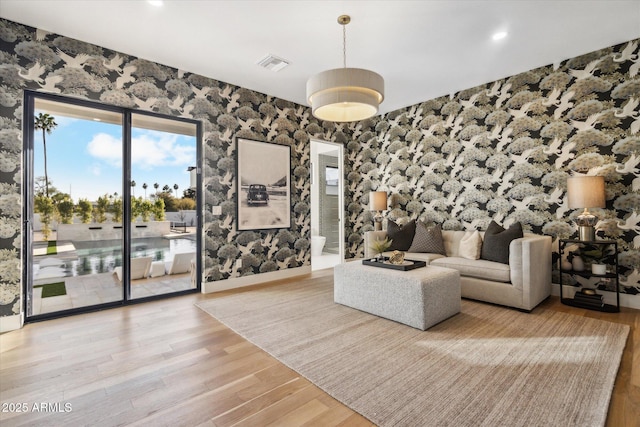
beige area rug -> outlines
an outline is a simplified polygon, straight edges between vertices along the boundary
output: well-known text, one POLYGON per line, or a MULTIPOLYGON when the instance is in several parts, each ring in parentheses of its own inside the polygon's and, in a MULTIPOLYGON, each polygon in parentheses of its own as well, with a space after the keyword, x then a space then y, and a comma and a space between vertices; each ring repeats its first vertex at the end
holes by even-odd
POLYGON ((332 285, 302 285, 294 283, 251 291, 201 302, 199 307, 309 380, 346 405, 380 426, 604 426, 614 382, 629 330, 628 326, 540 309, 527 313, 463 299, 461 313, 425 331, 419 330, 334 303, 332 285))

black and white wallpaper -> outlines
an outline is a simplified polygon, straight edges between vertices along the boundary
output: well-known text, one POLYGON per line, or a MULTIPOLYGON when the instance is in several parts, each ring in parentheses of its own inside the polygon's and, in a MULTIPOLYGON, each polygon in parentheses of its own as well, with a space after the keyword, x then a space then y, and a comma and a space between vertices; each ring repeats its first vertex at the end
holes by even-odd
POLYGON ((443 229, 458 230, 485 229, 492 219, 505 226, 518 221, 529 231, 553 236, 557 252, 557 238, 578 238, 573 219, 580 211, 569 210, 566 195, 566 179, 572 173, 605 176, 607 203, 606 209, 590 209, 601 218, 596 227, 598 236, 617 240, 619 247, 620 283, 622 292, 637 295, 640 291, 640 112, 639 39, 633 41, 564 61, 556 67, 548 66, 408 107, 362 123, 353 134, 353 140, 347 144, 349 161, 353 171, 347 176, 351 202, 347 207, 352 229, 347 232, 351 256, 363 256, 362 234, 374 227, 367 207, 369 190, 385 190, 392 195, 388 218, 396 220, 419 218, 427 222, 442 224, 443 229))
POLYGON ((20 313, 22 165, 22 106, 24 88, 200 120, 204 129, 204 261, 203 282, 214 281, 308 265, 310 258, 310 139, 344 143, 347 258, 363 256, 363 232, 373 228, 371 214, 367 209, 369 190, 384 189, 393 194, 390 219, 418 218, 443 224, 444 229, 485 228, 491 218, 505 225, 519 220, 527 230, 563 238, 577 235, 572 219, 577 213, 566 208, 566 179, 570 171, 605 176, 607 191, 607 208, 599 211, 598 235, 619 240, 622 290, 630 294, 640 293, 640 62, 637 40, 565 61, 557 67, 545 67, 353 124, 339 124, 317 121, 308 107, 90 44, 0 19, 0 317, 20 313), (292 147, 292 225, 290 230, 236 232, 235 140, 238 136, 292 147), (222 216, 211 216, 211 206, 222 206, 222 216), (235 267, 238 258, 243 259, 241 270, 235 267))
POLYGON ((22 105, 24 88, 92 100, 114 105, 200 120, 204 130, 203 172, 204 188, 204 262, 203 281, 208 282, 302 266, 310 264, 310 138, 343 143, 348 140, 349 126, 319 121, 312 116, 309 108, 253 91, 55 34, 51 34, 0 18, 0 317, 20 313, 21 247, 22 105), (235 138, 245 138, 290 146, 292 154, 292 228, 285 230, 236 232, 235 138), (211 215, 211 206, 222 206, 222 216, 211 215), (236 268, 235 259, 243 259, 241 270, 236 268))

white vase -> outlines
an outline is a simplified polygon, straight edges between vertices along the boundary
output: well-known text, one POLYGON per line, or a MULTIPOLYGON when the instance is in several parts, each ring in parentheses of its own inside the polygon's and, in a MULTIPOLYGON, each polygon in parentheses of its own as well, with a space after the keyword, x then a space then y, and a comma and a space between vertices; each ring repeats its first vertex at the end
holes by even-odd
POLYGON ((606 264, 598 264, 594 263, 592 264, 591 265, 591 269, 593 274, 601 275, 605 275, 606 273, 606 264))
POLYGON ((564 271, 568 271, 572 270, 572 263, 566 259, 563 259, 561 262, 561 269, 564 271))
POLYGON ((584 271, 585 267, 584 262, 581 257, 577 256, 574 256, 571 262, 572 262, 572 266, 574 271, 584 271))

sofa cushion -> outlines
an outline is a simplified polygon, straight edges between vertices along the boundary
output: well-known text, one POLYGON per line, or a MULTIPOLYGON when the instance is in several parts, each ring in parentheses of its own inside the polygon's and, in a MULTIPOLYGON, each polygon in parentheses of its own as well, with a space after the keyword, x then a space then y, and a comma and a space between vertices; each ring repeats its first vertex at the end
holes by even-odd
POLYGON ((445 255, 445 251, 440 224, 429 228, 422 222, 418 221, 416 224, 416 229, 412 244, 408 251, 416 253, 433 253, 445 255))
POLYGON ((522 225, 518 222, 513 224, 506 230, 494 221, 492 220, 484 234, 484 239, 480 258, 486 260, 499 262, 505 264, 509 264, 509 245, 512 240, 523 237, 522 225))
POLYGON ((482 238, 478 230, 471 232, 467 232, 460 242, 458 253, 461 257, 468 259, 475 260, 480 259, 482 246, 482 238))
POLYGON ((407 251, 411 246, 415 233, 416 226, 415 219, 406 224, 402 225, 398 225, 393 221, 389 220, 387 226, 387 235, 390 240, 392 240, 391 246, 389 250, 407 251))
POLYGON ((459 248, 461 239, 465 236, 465 231, 457 230, 443 230, 442 233, 446 256, 459 256, 459 248))
POLYGON ((471 260, 460 257, 444 257, 433 260, 429 265, 451 268, 459 271, 462 276, 473 277, 482 279, 506 283, 510 283, 510 266, 497 262, 482 260, 471 260))

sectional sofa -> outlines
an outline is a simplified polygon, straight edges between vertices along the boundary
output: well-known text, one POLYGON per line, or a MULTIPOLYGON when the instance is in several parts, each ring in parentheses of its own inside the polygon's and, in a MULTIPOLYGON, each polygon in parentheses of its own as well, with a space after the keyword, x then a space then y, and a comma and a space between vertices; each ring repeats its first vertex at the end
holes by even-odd
MULTIPOLYGON (((462 297, 511 307, 527 311, 530 311, 551 294, 551 274, 552 260, 551 237, 525 233, 524 237, 513 240, 509 243, 509 264, 481 259, 470 259, 460 256, 460 241, 470 232, 443 230, 442 235, 446 255, 431 253, 405 252, 405 258, 426 261, 428 265, 432 265, 454 269, 460 272, 461 291, 462 297)), ((371 247, 374 240, 384 240, 387 235, 386 231, 367 231, 364 236, 365 258, 370 258, 376 256, 371 247)), ((485 233, 479 232, 483 238, 485 233)))

